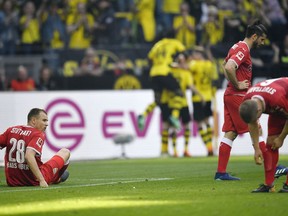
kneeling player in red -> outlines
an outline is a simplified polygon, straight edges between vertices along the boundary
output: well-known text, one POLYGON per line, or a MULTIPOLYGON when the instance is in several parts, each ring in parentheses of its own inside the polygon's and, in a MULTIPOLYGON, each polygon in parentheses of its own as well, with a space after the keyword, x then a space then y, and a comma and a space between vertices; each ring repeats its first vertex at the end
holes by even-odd
POLYGON ((49 160, 44 164, 41 159, 42 149, 45 139, 45 131, 48 124, 48 118, 45 110, 37 108, 33 108, 28 114, 27 120, 29 124, 25 126, 23 125, 9 127, 4 133, 0 135, 0 145, 2 149, 6 147, 5 160, 5 167, 6 181, 9 186, 36 186, 47 187, 51 184, 57 184, 64 181, 68 178, 69 174, 66 170, 69 164, 70 151, 64 147, 60 150, 49 160))

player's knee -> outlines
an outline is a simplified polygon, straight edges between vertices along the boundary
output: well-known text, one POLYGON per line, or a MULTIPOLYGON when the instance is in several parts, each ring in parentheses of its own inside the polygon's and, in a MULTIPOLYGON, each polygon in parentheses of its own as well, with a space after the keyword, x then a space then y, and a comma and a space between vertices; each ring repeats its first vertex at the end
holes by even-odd
POLYGON ((225 132, 225 133, 224 137, 229 139, 233 141, 235 140, 238 135, 237 133, 233 131, 228 131, 230 132, 225 132))
POLYGON ((65 148, 62 148, 62 151, 63 149, 65 156, 66 154, 68 158, 70 158, 70 154, 71 154, 69 149, 65 148))
POLYGON ((56 154, 60 155, 66 162, 70 157, 70 150, 66 148, 63 148, 56 154))

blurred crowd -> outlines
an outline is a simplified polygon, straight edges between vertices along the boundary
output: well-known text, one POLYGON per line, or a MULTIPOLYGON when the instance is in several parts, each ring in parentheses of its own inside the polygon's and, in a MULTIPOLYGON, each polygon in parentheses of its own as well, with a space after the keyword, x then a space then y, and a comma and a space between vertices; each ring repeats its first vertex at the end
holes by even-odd
MULTIPOLYGON (((93 51, 92 47, 96 47, 116 45, 125 47, 137 44, 146 44, 151 45, 158 41, 166 30, 173 28, 176 33, 176 38, 182 42, 187 48, 192 48, 197 45, 201 45, 205 47, 211 47, 221 45, 229 46, 238 41, 243 39, 246 27, 252 20, 259 18, 268 28, 268 34, 267 47, 274 53, 270 63, 288 67, 288 0, 157 0, 28 0, 0 0, 0 54, 4 56, 22 54, 28 55, 50 53, 56 53, 64 49, 86 50, 85 55, 90 57, 84 57, 76 69, 70 70, 74 74, 91 74, 97 76, 101 75, 103 70, 97 68, 97 58, 92 60, 93 51)), ((253 62, 256 67, 262 67, 266 60, 256 56, 253 62)), ((271 68, 275 70, 284 71, 277 68, 271 68)), ((119 60, 120 68, 123 61, 119 60)))
POLYGON ((260 18, 269 28, 269 42, 281 43, 287 30, 288 0, 223 0, 219 1, 213 0, 48 0, 1 0, 0 21, 0 45, 2 54, 14 54, 18 51, 27 54, 39 53, 46 49, 60 49, 65 47, 73 49, 85 49, 92 45, 144 43, 154 43, 164 30, 172 28, 177 32, 176 37, 188 47, 192 47, 199 44, 210 45, 233 42, 242 39, 247 24, 256 18, 260 18))

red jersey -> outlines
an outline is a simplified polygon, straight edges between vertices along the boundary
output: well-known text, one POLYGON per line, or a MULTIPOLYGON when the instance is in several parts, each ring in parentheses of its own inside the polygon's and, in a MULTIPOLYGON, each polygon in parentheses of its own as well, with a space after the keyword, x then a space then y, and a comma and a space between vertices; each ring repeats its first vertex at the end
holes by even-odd
POLYGON ((7 129, 4 133, 0 135, 0 146, 6 146, 5 160, 5 172, 8 185, 13 186, 39 185, 39 183, 36 179, 25 160, 25 154, 26 148, 30 148, 36 151, 36 159, 38 166, 42 165, 41 159, 42 149, 44 143, 45 137, 44 133, 30 126, 15 126, 7 129))
MULTIPOLYGON (((234 61, 237 66, 236 72, 236 76, 238 81, 248 80, 250 82, 249 87, 251 86, 252 72, 252 63, 250 54, 250 50, 247 44, 243 41, 239 41, 239 42, 233 45, 230 49, 225 59, 225 62, 229 62, 227 61, 230 60, 234 61)), ((235 94, 244 96, 247 90, 237 90, 229 80, 225 93, 227 95, 231 95, 235 94)))
POLYGON ((252 87, 248 90, 246 95, 244 98, 244 100, 250 99, 256 97, 263 101, 264 103, 265 109, 264 113, 285 116, 283 117, 288 118, 288 78, 279 78, 277 79, 272 79, 268 80, 258 83, 252 87))

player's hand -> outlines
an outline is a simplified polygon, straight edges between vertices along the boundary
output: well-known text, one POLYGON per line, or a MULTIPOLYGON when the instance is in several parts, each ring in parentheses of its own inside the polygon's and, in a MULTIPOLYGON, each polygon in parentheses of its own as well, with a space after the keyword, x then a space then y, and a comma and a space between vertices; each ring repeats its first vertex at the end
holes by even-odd
POLYGON ((39 183, 39 186, 44 188, 48 187, 48 185, 46 181, 45 180, 41 180, 39 183))
POLYGON ((277 137, 273 140, 272 147, 270 147, 274 150, 278 149, 278 148, 282 147, 284 140, 278 137, 277 137))
POLYGON ((241 90, 248 89, 249 88, 249 84, 250 84, 248 80, 246 80, 238 82, 238 89, 241 90))
POLYGON ((254 154, 254 158, 255 162, 257 165, 261 165, 263 160, 263 156, 261 150, 259 149, 257 150, 255 150, 254 154))

